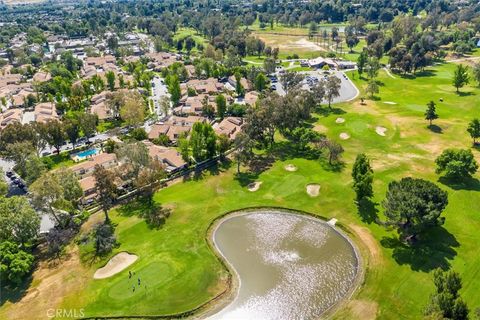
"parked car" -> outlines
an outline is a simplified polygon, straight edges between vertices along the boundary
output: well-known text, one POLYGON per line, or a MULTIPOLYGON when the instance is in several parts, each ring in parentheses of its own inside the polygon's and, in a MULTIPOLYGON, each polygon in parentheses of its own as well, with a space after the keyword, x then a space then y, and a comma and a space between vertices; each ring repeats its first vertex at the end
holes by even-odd
POLYGON ((10 178, 11 177, 14 175, 12 171, 7 171, 6 174, 6 176, 10 178))
POLYGON ((277 90, 276 85, 271 85, 271 89, 273 90, 277 90))

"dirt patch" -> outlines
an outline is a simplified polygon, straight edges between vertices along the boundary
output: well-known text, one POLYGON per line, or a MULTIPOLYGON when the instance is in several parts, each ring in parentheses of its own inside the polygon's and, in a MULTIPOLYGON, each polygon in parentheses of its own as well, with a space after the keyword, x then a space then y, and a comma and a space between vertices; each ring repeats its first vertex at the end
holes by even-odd
POLYGON ((306 191, 309 196, 313 197, 317 197, 319 194, 320 189, 320 185, 318 184, 308 184, 306 187, 306 191))
POLYGON ((378 303, 373 301, 359 300, 350 300, 347 306, 349 310, 353 319, 372 320, 376 319, 378 308, 378 303))
POLYGON ((122 271, 135 262, 138 258, 138 256, 125 252, 121 252, 116 255, 110 259, 104 267, 98 269, 95 273, 93 277, 95 279, 102 279, 110 277, 122 271))
POLYGON ((297 171, 298 168, 294 165, 292 164, 288 164, 283 168, 287 171, 292 172, 297 171))
POLYGON ((349 226, 361 240, 367 248, 370 254, 370 258, 371 258, 370 262, 375 265, 380 264, 382 260, 382 254, 377 242, 370 232, 367 228, 356 225, 350 224, 349 226))
POLYGON ((321 133, 326 133, 328 130, 329 129, 325 126, 321 124, 316 123, 313 129, 313 130, 321 133))
POLYGON ((251 192, 253 192, 258 191, 262 183, 261 181, 255 181, 257 182, 250 183, 247 187, 247 189, 251 192))
POLYGON ((341 138, 339 139, 346 140, 350 138, 350 135, 347 133, 344 132, 340 133, 339 137, 341 138))
POLYGON ((386 134, 387 128, 381 126, 377 126, 375 129, 376 133, 381 136, 386 136, 386 134))
POLYGON ((335 121, 337 124, 341 124, 345 122, 345 119, 340 117, 335 120, 335 121))
POLYGON ((38 266, 33 275, 33 279, 32 284, 20 301, 13 304, 7 303, 3 306, 0 318, 4 316, 7 319, 45 319, 47 316, 46 311, 50 309, 57 309, 65 296, 74 294, 82 289, 89 280, 92 275, 80 264, 78 250, 75 246, 73 249, 68 249, 62 260, 46 260, 40 261, 38 266))

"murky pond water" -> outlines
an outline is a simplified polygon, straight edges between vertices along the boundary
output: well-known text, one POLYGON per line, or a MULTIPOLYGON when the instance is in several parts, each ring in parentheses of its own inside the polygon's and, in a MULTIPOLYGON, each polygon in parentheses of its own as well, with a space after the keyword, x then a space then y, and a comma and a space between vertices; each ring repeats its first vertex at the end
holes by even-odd
POLYGON ((306 216, 273 210, 263 210, 233 216, 222 221, 217 227, 213 236, 216 247, 236 272, 240 280, 240 285, 237 296, 229 305, 211 317, 211 319, 316 319, 347 295, 351 290, 358 274, 359 262, 354 248, 346 238, 325 222, 306 216))

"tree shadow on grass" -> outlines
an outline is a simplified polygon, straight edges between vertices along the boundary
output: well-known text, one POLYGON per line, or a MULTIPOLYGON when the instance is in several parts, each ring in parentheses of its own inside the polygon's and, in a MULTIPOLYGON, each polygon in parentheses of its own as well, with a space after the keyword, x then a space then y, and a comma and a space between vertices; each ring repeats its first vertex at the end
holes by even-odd
POLYGON ((358 213, 364 223, 370 224, 374 222, 377 222, 378 218, 378 211, 379 211, 376 206, 379 204, 374 202, 369 199, 362 199, 359 201, 357 201, 357 207, 358 213))
POLYGON ((337 115, 344 114, 347 112, 342 109, 337 107, 332 106, 330 109, 328 106, 317 106, 315 109, 315 113, 316 113, 322 116, 327 117, 332 114, 337 115))
POLYGON ((456 179, 444 177, 441 177, 437 180, 442 184, 447 186, 454 190, 480 191, 480 182, 478 179, 471 177, 467 177, 459 179, 456 179))
POLYGON ((413 80, 420 77, 431 77, 436 75, 437 71, 434 69, 427 69, 429 70, 425 70, 419 71, 414 74, 396 74, 400 77, 404 79, 408 79, 413 80))
POLYGON ((259 174, 252 172, 246 171, 248 172, 244 172, 236 173, 234 179, 238 181, 241 187, 246 187, 252 183, 255 182, 259 175, 259 174))
POLYGON ((283 161, 288 159, 299 158, 303 158, 309 160, 314 160, 319 158, 320 152, 317 150, 309 147, 301 148, 296 144, 290 141, 282 141, 276 143, 269 148, 268 152, 272 157, 277 158, 283 161))
POLYGON ((0 286, 0 306, 3 306, 6 302, 15 303, 20 301, 25 295, 32 282, 33 278, 32 274, 30 274, 18 285, 11 285, 4 283, 0 286))
POLYGON ((454 248, 461 246, 454 235, 450 233, 444 227, 434 227, 427 232, 414 244, 410 246, 400 240, 396 237, 384 237, 380 242, 383 247, 393 249, 392 256, 399 265, 409 265, 412 270, 417 271, 428 272, 439 267, 445 270, 450 268, 450 262, 458 254, 454 248))
POLYGON ((442 128, 437 125, 433 124, 432 125, 428 125, 427 128, 434 133, 441 134, 443 134, 443 132, 442 128))
POLYGON ((466 92, 460 91, 455 93, 457 94, 457 95, 461 97, 469 96, 473 96, 477 94, 474 92, 466 92))

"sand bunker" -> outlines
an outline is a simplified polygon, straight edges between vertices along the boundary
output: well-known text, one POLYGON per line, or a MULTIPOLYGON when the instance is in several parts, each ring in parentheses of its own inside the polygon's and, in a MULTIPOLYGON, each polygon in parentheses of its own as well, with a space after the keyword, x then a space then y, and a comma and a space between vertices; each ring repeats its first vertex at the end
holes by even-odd
POLYGON ((111 258, 105 266, 97 270, 94 275, 94 279, 102 279, 110 277, 122 271, 135 262, 139 258, 136 255, 125 252, 121 252, 111 258))
POLYGON ((297 171, 297 167, 296 166, 292 164, 289 164, 287 165, 283 168, 287 171, 294 172, 292 171, 297 171))
POLYGON ((385 101, 384 104, 394 105, 398 104, 397 103, 390 101, 385 101))
POLYGON ((385 136, 386 134, 387 128, 381 126, 377 126, 375 130, 377 134, 381 136, 385 136))
POLYGON ((338 124, 344 123, 345 121, 345 119, 340 117, 338 118, 337 118, 335 122, 338 124))
POLYGON ((247 187, 249 191, 254 192, 258 190, 259 190, 260 186, 263 183, 259 181, 255 181, 257 182, 250 183, 247 187))
POLYGON ((339 137, 341 138, 339 139, 346 140, 350 138, 350 135, 344 132, 343 132, 341 133, 340 133, 339 137))
POLYGON ((306 190, 309 196, 310 195, 312 197, 317 197, 319 194, 320 189, 320 185, 316 184, 309 184, 306 186, 306 190))

